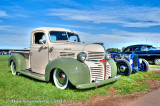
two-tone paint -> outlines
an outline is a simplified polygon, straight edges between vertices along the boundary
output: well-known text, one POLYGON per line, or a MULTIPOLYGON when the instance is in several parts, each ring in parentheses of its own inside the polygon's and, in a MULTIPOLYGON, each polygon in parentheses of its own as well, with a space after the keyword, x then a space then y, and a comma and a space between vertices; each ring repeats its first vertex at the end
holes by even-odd
POLYGON ((53 31, 62 31, 68 33, 72 33, 79 37, 77 33, 74 31, 69 30, 61 28, 44 27, 38 28, 37 28, 32 31, 31 36, 31 46, 29 50, 27 51, 12 51, 12 54, 9 58, 8 63, 9 67, 13 61, 16 65, 16 69, 17 73, 20 73, 34 78, 40 80, 44 81, 48 81, 53 80, 53 76, 54 76, 56 71, 58 70, 62 70, 64 72, 59 74, 61 78, 63 73, 63 80, 66 76, 67 78, 72 85, 79 89, 84 89, 102 85, 115 81, 120 77, 115 75, 117 74, 117 69, 116 64, 113 59, 109 58, 106 58, 106 56, 105 51, 103 46, 96 44, 86 44, 79 42, 75 42, 67 40, 53 41, 51 41, 50 32, 53 31), (79 53, 83 53, 82 52, 86 53, 87 56, 85 61, 84 62, 80 61, 77 57, 79 53), (40 38, 39 42, 43 42, 37 44, 35 39, 37 33, 40 37, 42 34, 44 38, 45 36, 45 42, 41 41, 41 39, 40 38))

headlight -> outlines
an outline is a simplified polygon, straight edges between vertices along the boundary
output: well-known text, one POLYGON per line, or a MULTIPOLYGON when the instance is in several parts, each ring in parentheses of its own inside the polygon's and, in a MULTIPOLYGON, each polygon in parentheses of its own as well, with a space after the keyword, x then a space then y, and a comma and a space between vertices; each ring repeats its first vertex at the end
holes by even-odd
POLYGON ((107 60, 111 58, 111 54, 110 53, 106 53, 106 58, 107 60))
POLYGON ((139 59, 139 63, 141 64, 142 63, 142 59, 139 59))
POLYGON ((84 62, 86 60, 87 56, 88 55, 84 52, 82 52, 77 55, 77 59, 82 62, 84 62))
POLYGON ((129 60, 130 64, 133 64, 133 60, 131 59, 129 60))

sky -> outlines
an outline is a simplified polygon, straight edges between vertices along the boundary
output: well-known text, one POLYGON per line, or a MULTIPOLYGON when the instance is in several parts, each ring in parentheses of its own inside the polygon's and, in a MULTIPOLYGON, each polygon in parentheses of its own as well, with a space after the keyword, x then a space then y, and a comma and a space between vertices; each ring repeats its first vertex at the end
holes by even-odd
POLYGON ((80 35, 81 41, 86 43, 103 42, 106 49, 109 48, 117 48, 122 49, 122 47, 126 47, 130 45, 139 44, 150 44, 156 47, 160 47, 160 0, 0 0, 0 49, 21 49, 30 47, 30 37, 32 29, 39 27, 55 27, 68 29, 76 31, 80 35))

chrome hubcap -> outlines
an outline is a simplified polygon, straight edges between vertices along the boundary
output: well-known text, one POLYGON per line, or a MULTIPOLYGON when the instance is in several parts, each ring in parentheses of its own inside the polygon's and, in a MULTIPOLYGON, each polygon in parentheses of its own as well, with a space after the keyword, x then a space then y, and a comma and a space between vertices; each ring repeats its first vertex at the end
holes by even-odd
POLYGON ((160 59, 157 59, 156 62, 158 64, 160 64, 160 59))
POLYGON ((125 72, 127 67, 123 65, 120 66, 120 71, 123 72, 125 72))
POLYGON ((59 79, 60 83, 64 84, 66 81, 66 75, 64 73, 60 73, 59 75, 59 79))

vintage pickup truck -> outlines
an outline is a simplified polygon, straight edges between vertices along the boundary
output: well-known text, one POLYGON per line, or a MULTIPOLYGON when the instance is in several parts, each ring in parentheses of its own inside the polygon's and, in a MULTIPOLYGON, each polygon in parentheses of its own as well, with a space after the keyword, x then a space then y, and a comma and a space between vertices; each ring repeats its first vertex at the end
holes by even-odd
POLYGON ((70 85, 74 86, 78 89, 85 89, 95 87, 116 81, 120 76, 117 76, 117 68, 116 64, 109 54, 108 56, 105 52, 104 47, 98 44, 89 44, 81 43, 80 39, 77 33, 74 31, 69 30, 61 28, 47 27, 41 27, 33 30, 31 34, 31 45, 30 50, 26 51, 12 51, 12 55, 10 56, 8 61, 8 65, 11 66, 11 71, 13 75, 15 75, 19 73, 39 80, 46 81, 50 81, 54 83, 57 88, 61 89, 65 89, 69 87, 70 87, 70 85))

